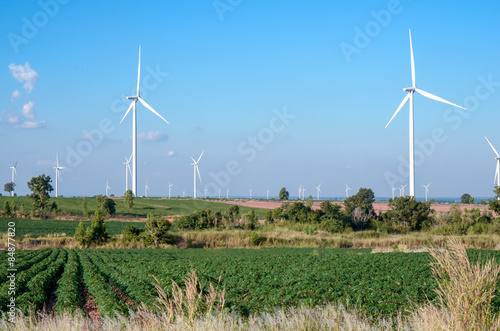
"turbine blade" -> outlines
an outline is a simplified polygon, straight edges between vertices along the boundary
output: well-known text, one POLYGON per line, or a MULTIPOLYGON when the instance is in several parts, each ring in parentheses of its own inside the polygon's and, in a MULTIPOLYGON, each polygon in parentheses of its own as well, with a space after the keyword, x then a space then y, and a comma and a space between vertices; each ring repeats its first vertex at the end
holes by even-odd
POLYGON ((491 147, 495 153, 497 157, 500 157, 500 156, 497 151, 493 146, 489 140, 487 140, 489 139, 485 137, 491 147))
POLYGON ((202 184, 201 174, 200 176, 200 174, 198 165, 195 165, 199 179, 200 179, 200 184, 202 184))
POLYGON ((203 150, 199 158, 196 162, 197 164, 199 162, 201 158, 204 153, 204 152, 203 150))
POLYGON ((416 87, 416 83, 415 70, 414 58, 412 44, 411 34, 411 30, 409 30, 410 45, 411 55, 411 63, 412 81, 413 87, 416 87))
POLYGON ((410 94, 407 94, 406 96, 400 104, 396 111, 388 123, 385 127, 386 129, 392 121, 399 112, 409 99, 410 98, 410 94))
POLYGON ((125 118, 128 114, 132 108, 136 101, 135 99, 130 105, 126 113, 120 122, 121 124, 125 118))
POLYGON ((193 164, 196 164, 196 162, 192 156, 191 158, 193 162, 193 164))
POLYGON ((466 108, 460 106, 443 99, 428 92, 415 88, 415 91, 426 97, 434 100, 437 101, 454 106, 462 109, 467 110, 466 108))
POLYGON ((141 51, 141 46, 139 46, 139 55, 138 70, 137 87, 137 96, 141 95, 140 94, 139 90, 140 80, 140 67, 141 51))
POLYGON ((170 123, 166 120, 157 112, 148 104, 142 99, 143 98, 138 97, 138 100, 147 108, 163 120, 168 124, 170 123))

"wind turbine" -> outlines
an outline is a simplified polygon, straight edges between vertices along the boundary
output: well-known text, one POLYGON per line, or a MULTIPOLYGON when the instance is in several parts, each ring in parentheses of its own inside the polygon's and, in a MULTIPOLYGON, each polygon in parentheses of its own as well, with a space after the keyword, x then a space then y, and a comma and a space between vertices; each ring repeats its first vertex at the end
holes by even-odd
MULTIPOLYGON (((61 170, 65 168, 60 166, 59 167, 58 159, 58 155, 56 152, 56 167, 54 167, 52 168, 56 170, 56 182, 55 197, 58 197, 58 184, 59 170, 61 170)), ((16 163, 17 165, 17 162, 16 163)), ((15 170, 15 167, 14 168, 15 170)))
POLYGON ((226 199, 230 198, 228 197, 229 193, 229 188, 227 188, 226 193, 226 199))
POLYGON ((299 194, 298 198, 300 201, 301 198, 302 188, 301 184, 298 189, 299 190, 299 194))
POLYGON ((145 189, 145 197, 147 197, 147 195, 149 188, 146 180, 145 189))
POLYGON ((346 198, 350 197, 348 195, 348 191, 352 189, 350 187, 349 189, 347 182, 346 185, 346 191, 345 189, 346 194, 346 198))
POLYGON ((393 185, 392 188, 392 199, 394 200, 395 197, 394 192, 396 189, 393 185))
POLYGON ((107 180, 106 189, 106 197, 108 197, 109 196, 108 191, 110 188, 107 180))
POLYGON ((414 151, 414 108, 413 104, 414 92, 417 92, 423 96, 433 100, 437 101, 457 107, 466 110, 466 109, 432 94, 417 88, 416 85, 414 60, 411 36, 411 29, 409 32, 410 41, 411 63, 412 83, 413 87, 403 87, 403 91, 409 92, 400 104, 396 111, 388 123, 385 128, 389 125, 405 104, 410 100, 409 109, 409 138, 410 142, 409 149, 409 166, 410 188, 410 196, 415 196, 415 174, 414 151))
POLYGON ((269 200, 269 189, 267 189, 267 200, 269 200))
MULTIPOLYGON (((12 178, 11 182, 15 184, 15 176, 17 175, 17 165, 18 161, 17 161, 13 164, 14 165, 9 168, 12 169, 12 178)), ((14 192, 11 192, 11 196, 12 196, 14 192)), ((15 187, 15 186, 14 184, 14 189, 15 187)))
POLYGON ((400 196, 404 196, 405 188, 408 184, 403 185, 405 186, 401 185, 400 186, 400 196))
POLYGON ((221 189, 219 186, 219 201, 221 198, 221 189))
POLYGON ((430 182, 427 186, 425 185, 422 186, 425 188, 425 200, 427 203, 428 197, 428 192, 429 192, 428 188, 431 184, 430 182))
POLYGON ((139 45, 139 62, 138 66, 137 87, 137 96, 127 96, 126 99, 133 100, 123 118, 122 117, 121 124, 125 118, 133 107, 133 124, 132 147, 132 190, 134 195, 137 196, 137 122, 136 105, 138 100, 144 106, 168 124, 170 123, 166 120, 148 104, 140 97, 140 60, 141 48, 139 45))
POLYGON ((317 191, 317 200, 319 200, 320 186, 322 185, 320 184, 316 187, 315 187, 317 191))
POLYGON ((500 186, 500 156, 496 149, 493 146, 489 140, 485 137, 489 144, 493 150, 496 156, 495 159, 497 160, 497 164, 495 174, 494 183, 496 180, 496 186, 500 186))
POLYGON ((302 189, 302 198, 304 201, 305 197, 305 192, 306 190, 304 186, 302 189))
POLYGON ((185 196, 185 190, 183 188, 183 199, 185 196))
POLYGON ((171 197, 171 189, 173 186, 174 185, 169 182, 169 200, 171 197))
POLYGON ((128 175, 130 174, 132 177, 132 170, 131 172, 130 162, 132 159, 132 154, 131 156, 128 160, 125 156, 125 163, 122 163, 125 165, 126 173, 126 192, 128 189, 128 175))
POLYGON ((207 189, 206 187, 204 191, 205 193, 205 200, 207 197, 207 189))
POLYGON ((198 176, 200 180, 200 184, 202 183, 201 176, 199 170, 198 164, 201 158, 204 153, 204 151, 203 150, 200 156, 196 162, 192 156, 191 158, 193 162, 191 165, 194 166, 194 194, 193 196, 196 200, 197 195, 196 194, 197 191, 196 186, 197 179, 196 181, 196 173, 198 173, 198 176))
POLYGON ((252 198, 252 189, 250 189, 250 201, 252 198))

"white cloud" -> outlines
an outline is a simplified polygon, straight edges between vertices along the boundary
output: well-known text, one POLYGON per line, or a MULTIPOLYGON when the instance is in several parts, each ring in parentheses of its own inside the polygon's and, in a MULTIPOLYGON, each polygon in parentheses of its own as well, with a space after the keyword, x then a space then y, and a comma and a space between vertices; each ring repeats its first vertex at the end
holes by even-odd
POLYGON ((175 155, 176 154, 175 151, 168 151, 166 154, 167 157, 171 157, 175 155))
POLYGON ((39 76, 37 72, 31 68, 29 62, 27 62, 23 65, 19 65, 11 64, 10 63, 9 68, 13 77, 20 82, 24 83, 23 88, 30 92, 32 91, 39 76))
POLYGON ((28 103, 23 105, 22 114, 24 117, 30 120, 34 120, 35 118, 35 112, 33 108, 34 104, 34 102, 30 101, 28 103))
POLYGON ((18 97, 22 94, 18 91, 20 90, 16 90, 12 93, 12 97, 13 99, 18 97))
POLYGON ((164 141, 168 140, 168 134, 167 136, 164 132, 156 131, 151 131, 146 133, 142 133, 137 136, 138 141, 141 142, 151 142, 164 141))
POLYGON ((45 121, 26 121, 19 125, 16 125, 16 128, 27 129, 34 129, 39 128, 45 126, 45 121))

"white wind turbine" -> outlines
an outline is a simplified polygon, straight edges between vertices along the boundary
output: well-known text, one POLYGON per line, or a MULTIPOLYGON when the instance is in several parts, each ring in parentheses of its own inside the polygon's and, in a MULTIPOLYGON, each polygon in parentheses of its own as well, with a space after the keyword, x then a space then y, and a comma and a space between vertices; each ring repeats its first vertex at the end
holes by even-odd
POLYGON ((414 92, 417 92, 427 98, 447 104, 466 110, 466 109, 420 89, 416 88, 415 69, 414 60, 411 36, 411 29, 409 33, 410 39, 411 62, 412 84, 413 86, 408 88, 404 86, 402 91, 409 92, 400 104, 396 111, 388 123, 385 128, 389 125, 405 104, 410 100, 409 121, 409 138, 410 142, 409 149, 409 166, 410 188, 410 196, 415 196, 415 174, 414 151, 414 108, 413 104, 414 92))
POLYGON ((136 105, 138 100, 144 106, 168 124, 170 123, 166 120, 148 104, 140 97, 140 60, 141 48, 139 45, 139 63, 138 67, 137 88, 137 96, 126 96, 127 99, 133 100, 123 118, 122 117, 121 124, 133 107, 133 124, 132 147, 132 190, 134 195, 137 196, 137 124, 136 105))
POLYGON ((497 162, 495 174, 494 183, 496 180, 496 186, 500 186, 500 156, 496 149, 493 146, 489 140, 485 137, 489 144, 493 150, 496 156, 495 158, 497 162))
POLYGON ((267 200, 269 200, 269 189, 267 189, 267 200))
POLYGON ((106 187, 106 197, 110 196, 109 195, 108 191, 110 188, 107 180, 106 187))
POLYGON ((125 156, 125 162, 123 164, 125 165, 126 173, 126 192, 128 189, 128 175, 130 174, 132 177, 132 170, 131 172, 130 162, 132 159, 132 154, 131 156, 128 160, 125 156))
POLYGON ((204 191, 205 193, 205 200, 207 197, 207 189, 206 187, 204 191))
POLYGON ((350 187, 349 189, 347 182, 346 185, 346 191, 345 189, 346 194, 346 198, 348 198, 349 197, 348 192, 348 191, 352 189, 350 187))
POLYGON ((305 192, 306 190, 304 186, 302 189, 302 200, 306 199, 305 198, 305 192))
POLYGON ((299 190, 299 194, 298 198, 300 201, 301 197, 302 191, 302 186, 300 185, 298 189, 299 190))
POLYGON ((317 191, 317 200, 319 200, 320 186, 322 185, 320 184, 316 187, 315 187, 317 191))
MULTIPOLYGON (((55 168, 56 174, 56 184, 55 193, 55 197, 58 197, 58 184, 59 170, 61 170, 65 168, 60 166, 59 167, 58 159, 58 155, 56 152, 56 167, 53 167, 54 170, 55 168)), ((16 163, 17 165, 17 162, 16 163)))
MULTIPOLYGON (((12 169, 12 178, 11 182, 15 184, 15 178, 16 174, 17 176, 17 165, 18 161, 17 161, 13 164, 14 165, 9 168, 12 169)), ((12 196, 14 192, 11 192, 11 196, 12 196)), ((14 184, 14 189, 15 187, 15 186, 14 184)))
POLYGON ((405 186, 401 185, 400 186, 400 197, 404 196, 405 192, 405 188, 408 184, 403 185, 405 186))
POLYGON ((147 195, 149 188, 146 180, 145 189, 145 197, 147 197, 147 195))
POLYGON ((394 200, 395 197, 394 192, 396 189, 393 185, 392 188, 392 199, 394 200))
POLYGON ((250 201, 252 198, 252 189, 250 189, 250 201))
POLYGON ((427 203, 428 198, 428 194, 429 190, 428 189, 431 184, 430 182, 427 186, 425 185, 422 186, 425 188, 425 200, 427 203))
POLYGON ((227 188, 226 193, 226 199, 230 198, 229 197, 229 188, 227 188))
POLYGON ((204 153, 204 150, 196 162, 192 156, 191 158, 193 162, 191 165, 194 166, 194 194, 193 196, 196 200, 197 194, 196 196, 197 192, 196 184, 197 182, 196 177, 196 173, 198 173, 198 176, 200 180, 200 184, 202 183, 201 176, 199 170, 198 164, 201 158, 204 153))
POLYGON ((173 186, 174 185, 169 182, 169 200, 171 197, 171 189, 173 186))
POLYGON ((185 190, 183 188, 183 199, 185 196, 185 190))

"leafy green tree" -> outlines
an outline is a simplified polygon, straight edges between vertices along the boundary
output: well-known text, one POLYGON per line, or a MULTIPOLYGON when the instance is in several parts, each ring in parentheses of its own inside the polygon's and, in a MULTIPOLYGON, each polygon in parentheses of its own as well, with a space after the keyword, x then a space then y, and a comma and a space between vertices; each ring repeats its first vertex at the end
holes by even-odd
POLYGON ((5 201, 3 210, 5 215, 7 216, 11 216, 11 210, 10 205, 8 201, 5 201))
POLYGON ((103 244, 109 237, 106 224, 100 210, 97 210, 94 215, 94 219, 92 221, 90 228, 87 229, 86 234, 87 239, 89 244, 103 244))
POLYGON ((306 207, 311 208, 312 208, 313 204, 313 200, 312 195, 309 195, 306 200, 305 205, 306 207))
POLYGON ((86 246, 88 246, 88 241, 86 235, 86 227, 84 223, 85 222, 80 221, 78 226, 76 230, 74 235, 74 239, 81 245, 86 246))
POLYGON ((278 222, 282 220, 282 208, 278 207, 272 210, 272 218, 274 222, 278 222))
POLYGON ((494 190, 494 192, 496 195, 495 199, 489 201, 489 209, 493 211, 498 214, 500 214, 500 186, 496 186, 494 190))
POLYGON ((130 242, 138 240, 140 232, 140 230, 136 228, 137 227, 131 225, 127 225, 122 232, 122 241, 125 242, 130 242))
POLYGON ((50 206, 50 211, 53 212, 57 213, 58 209, 58 207, 55 201, 53 201, 50 206))
POLYGON ((258 222, 257 218, 255 214, 255 210, 253 209, 250 210, 250 211, 242 215, 243 220, 246 222, 245 227, 245 229, 250 230, 254 230, 257 226, 258 222))
POLYGON ((12 192, 14 192, 14 190, 15 186, 16 186, 14 182, 9 182, 5 184, 4 185, 4 191, 10 193, 8 194, 12 196, 12 192))
POLYGON ((370 189, 364 188, 360 188, 358 193, 344 200, 344 213, 347 219, 351 220, 354 229, 359 230, 363 228, 366 223, 376 216, 373 206, 374 198, 374 192, 370 189), (356 214, 354 215, 355 210, 356 214))
POLYGON ((266 211, 265 218, 265 224, 270 224, 274 223, 273 214, 273 210, 270 209, 266 211))
POLYGON ((99 205, 100 210, 104 216, 111 216, 115 214, 116 212, 116 204, 114 200, 108 197, 103 196, 99 194, 99 195, 96 196, 96 199, 99 205))
POLYGON ((50 198, 49 193, 53 191, 53 187, 51 185, 51 180, 50 176, 45 176, 47 175, 43 174, 37 177, 32 177, 30 181, 27 183, 28 187, 32 193, 31 193, 30 197, 33 201, 34 209, 39 209, 41 213, 48 204, 50 198))
POLYGON ((150 236, 153 240, 156 247, 157 247, 160 240, 164 239, 167 233, 171 226, 170 222, 162 217, 155 217, 151 214, 148 214, 148 219, 146 223, 146 228, 150 236))
POLYGON ((124 194, 124 201, 126 206, 129 210, 133 207, 134 201, 134 196, 133 192, 129 189, 130 190, 126 190, 124 194))
POLYGON ((413 231, 416 231, 428 228, 431 223, 431 216, 433 213, 430 202, 419 202, 414 197, 407 196, 403 197, 399 197, 392 202, 389 206, 391 209, 387 214, 390 221, 394 224, 398 224, 413 231))
POLYGON ((464 204, 469 204, 471 200, 471 198, 473 199, 470 194, 466 193, 461 196, 461 203, 464 204))
POLYGON ((84 197, 83 201, 82 205, 83 203, 82 209, 83 207, 84 217, 88 219, 90 215, 89 214, 88 205, 88 201, 87 197, 84 197))
POLYGON ((288 200, 289 198, 289 193, 284 186, 280 191, 279 194, 279 199, 282 200, 288 200))
POLYGON ((238 205, 231 205, 224 213, 224 218, 226 225, 226 227, 234 227, 237 219, 240 212, 239 207, 238 205))

